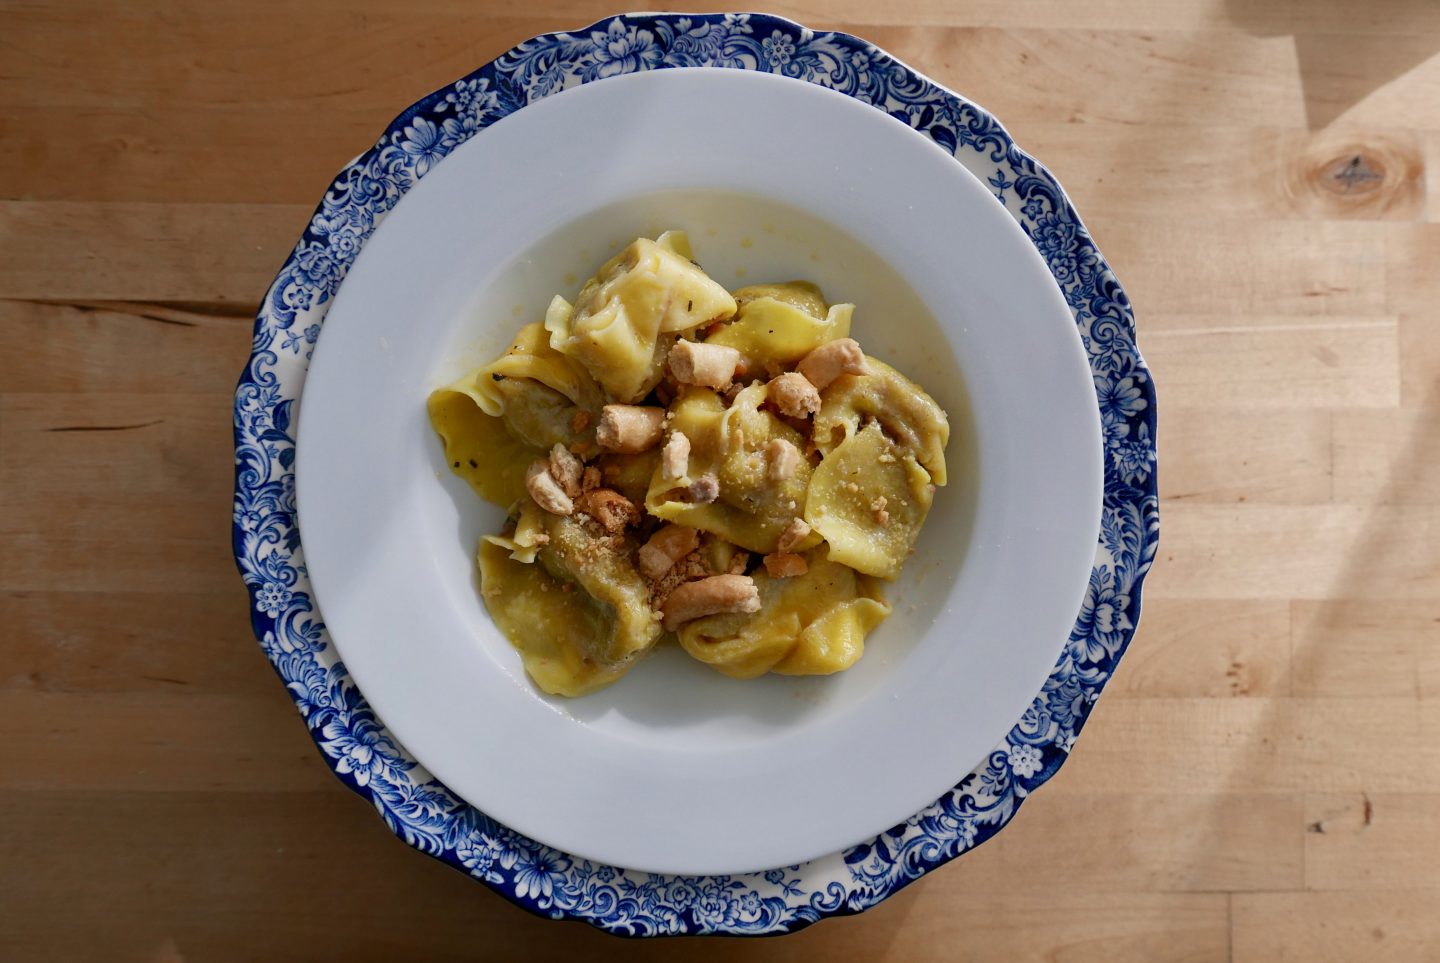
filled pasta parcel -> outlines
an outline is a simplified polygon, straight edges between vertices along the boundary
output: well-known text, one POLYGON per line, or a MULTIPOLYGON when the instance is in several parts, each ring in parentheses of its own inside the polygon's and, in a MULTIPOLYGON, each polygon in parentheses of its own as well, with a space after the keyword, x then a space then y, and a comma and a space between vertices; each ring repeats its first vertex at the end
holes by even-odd
POLYGON ((832 304, 808 281, 773 282, 729 291, 701 269, 683 232, 670 231, 654 239, 638 238, 604 263, 577 291, 556 293, 543 319, 521 327, 503 354, 430 395, 426 407, 449 467, 482 498, 507 512, 504 526, 482 538, 477 550, 481 597, 496 625, 517 650, 532 682, 552 696, 583 696, 620 679, 660 645, 672 645, 724 675, 743 680, 767 673, 822 676, 847 669, 863 656, 866 638, 892 612, 883 587, 899 576, 921 533, 938 488, 946 485, 947 414, 918 384, 865 350, 850 334, 855 304, 832 304))

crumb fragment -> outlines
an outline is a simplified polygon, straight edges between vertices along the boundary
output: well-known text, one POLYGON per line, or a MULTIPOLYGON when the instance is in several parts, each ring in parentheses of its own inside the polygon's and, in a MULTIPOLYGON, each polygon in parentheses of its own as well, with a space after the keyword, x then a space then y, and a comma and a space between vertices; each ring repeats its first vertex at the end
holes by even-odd
POLYGON ((711 615, 726 613, 752 613, 759 610, 760 604, 757 587, 748 575, 721 574, 682 584, 669 593, 662 606, 664 628, 671 632, 685 622, 711 615))
POLYGON ((656 446, 662 437, 664 428, 665 409, 657 407, 611 404, 603 407, 596 435, 597 442, 604 448, 626 454, 637 454, 656 446))
POLYGON ((881 463, 888 464, 894 463, 896 460, 895 456, 891 453, 887 451, 878 456, 877 461, 881 463))
POLYGON ((669 369, 677 381, 683 384, 696 385, 720 390, 732 384, 740 359, 739 351, 732 347, 685 340, 680 340, 673 346, 668 359, 669 369))
POLYGON ((694 529, 674 524, 666 524, 656 531, 637 553, 638 566, 642 575, 652 580, 660 578, 673 568, 677 562, 695 550, 699 544, 699 533, 694 529))
POLYGON ((750 558, 750 553, 745 551, 737 551, 731 558, 727 567, 726 574, 739 575, 743 575, 748 567, 750 558))
POLYGON ((859 344, 852 338, 842 338, 822 345, 814 349, 798 363, 797 369, 818 391, 822 391, 843 374, 867 375, 871 373, 859 344))
POLYGON ((796 418, 802 418, 820 411, 821 401, 818 389, 803 375, 796 372, 787 372, 772 379, 767 385, 767 397, 782 414, 796 418))
POLYGON ((852 481, 853 482, 847 482, 845 486, 848 491, 852 493, 855 493, 859 491, 859 487, 858 484, 852 481))
POLYGON ((793 519, 789 525, 780 536, 777 546, 777 551, 782 554, 787 553, 811 534, 811 526, 803 519, 798 517, 793 519))
POLYGON ((889 514, 886 509, 888 502, 887 498, 882 495, 875 498, 870 504, 870 508, 872 512, 875 522, 880 525, 884 525, 888 522, 889 514))
POLYGON ((613 534, 622 531, 628 525, 634 524, 640 520, 640 511, 628 498, 613 489, 605 488, 598 488, 584 494, 579 501, 579 508, 598 522, 606 531, 613 534))
POLYGON ((551 473, 548 459, 536 459, 527 470, 525 478, 526 489, 539 507, 552 514, 568 517, 574 510, 574 503, 551 473))
POLYGON ((593 466, 587 466, 584 470, 582 477, 581 486, 582 492, 588 492, 600 487, 602 478, 600 469, 593 466))
POLYGON ((779 553, 764 556, 763 563, 769 575, 775 578, 784 578, 800 576, 808 572, 808 566, 804 557, 798 554, 779 553))
POLYGON ((570 421, 570 427, 572 431, 577 434, 583 432, 590 426, 591 420, 591 416, 589 412, 581 408, 575 412, 570 421))
POLYGON ((688 473, 688 463, 691 447, 690 439, 682 432, 673 431, 662 451, 661 471, 663 480, 675 481, 685 477, 688 473))
POLYGON ((777 438, 769 442, 766 449, 767 464, 767 476, 771 482, 781 482, 793 477, 798 469, 802 459, 802 455, 795 445, 785 439, 777 438))
POLYGON ((584 468, 583 462, 577 456, 562 445, 557 443, 552 449, 549 456, 549 472, 569 498, 573 499, 579 496, 584 468))

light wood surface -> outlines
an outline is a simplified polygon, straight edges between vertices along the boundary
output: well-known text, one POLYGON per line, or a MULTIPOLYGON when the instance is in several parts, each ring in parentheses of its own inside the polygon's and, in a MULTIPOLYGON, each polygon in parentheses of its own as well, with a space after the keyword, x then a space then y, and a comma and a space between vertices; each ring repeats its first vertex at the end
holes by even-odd
POLYGON ((613 10, 592 0, 498 2, 0 0, 0 733, 0 958, 22 960, 618 959, 1211 961, 1440 960, 1440 6, 1432 0, 907 0, 780 3, 775 11, 865 35, 995 112, 1064 182, 1131 295, 1159 388, 1163 540, 1138 636, 1067 766, 997 839, 866 914, 771 941, 620 942, 580 926, 538 921, 390 837, 367 806, 330 777, 249 632, 246 600, 230 556, 230 391, 248 350, 253 309, 332 174, 407 104, 534 33, 582 25, 613 10))

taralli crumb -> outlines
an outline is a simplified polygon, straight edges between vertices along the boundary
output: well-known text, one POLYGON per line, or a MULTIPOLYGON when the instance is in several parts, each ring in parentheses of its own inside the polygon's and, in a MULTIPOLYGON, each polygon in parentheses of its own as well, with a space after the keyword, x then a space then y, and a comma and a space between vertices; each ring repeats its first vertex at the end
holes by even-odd
POLYGON ((576 411, 572 417, 570 423, 571 432, 579 433, 583 432, 590 426, 591 420, 591 414, 587 411, 582 409, 576 411))
POLYGON ((793 477, 798 470, 803 457, 794 444, 784 439, 776 438, 769 442, 766 449, 767 463, 767 478, 773 482, 781 482, 793 477))
POLYGON ((814 349, 799 362, 797 369, 818 391, 822 391, 843 374, 867 375, 871 373, 859 344, 852 338, 844 338, 829 342, 814 349))
POLYGON ((720 390, 730 385, 735 376, 740 357, 738 350, 732 347, 685 340, 679 340, 670 351, 668 361, 670 370, 678 382, 720 390))
POLYGON ((574 512, 574 503, 550 472, 548 459, 536 459, 527 470, 525 480, 526 489, 539 507, 553 515, 568 516, 574 512))
POLYGON ((699 544, 699 534, 695 529, 673 524, 666 524, 656 531, 637 553, 638 566, 642 575, 653 580, 658 579, 671 569, 677 562, 695 550, 699 544))
POLYGON ((664 429, 665 409, 657 407, 611 404, 603 407, 596 435, 597 442, 606 449, 625 454, 637 454, 655 447, 660 442, 664 429))
POLYGON ((789 553, 791 549, 805 540, 811 533, 811 526, 803 519, 798 517, 793 520, 780 536, 777 546, 777 551, 782 554, 789 553))
POLYGON ((722 574, 683 584, 675 588, 664 601, 662 608, 664 617, 663 626, 666 631, 672 631, 687 622, 707 616, 726 613, 753 613, 760 609, 758 590, 752 578, 742 575, 722 574))
POLYGON ((877 461, 881 463, 888 464, 894 463, 896 460, 894 455, 889 452, 884 452, 878 456, 877 461))
POLYGON ((778 553, 764 556, 763 563, 768 574, 775 578, 786 578, 804 575, 808 570, 808 566, 804 557, 797 554, 782 554, 778 553))
POLYGON ((821 404, 819 391, 804 375, 794 372, 787 372, 776 377, 769 382, 767 388, 767 397, 783 415, 802 419, 819 411, 821 404))
POLYGON ((883 525, 888 522, 889 514, 886 509, 889 500, 884 496, 879 496, 871 502, 870 507, 874 518, 877 524, 883 525))
POLYGON ((601 486, 602 480, 602 475, 601 470, 593 466, 587 466, 583 471, 581 486, 582 492, 586 492, 591 491, 601 486))
POLYGON ((737 551, 731 558, 726 570, 728 574, 740 575, 744 574, 749 565, 750 557, 750 553, 743 551, 737 551))
POLYGON ((661 463, 662 479, 669 481, 676 481, 685 477, 688 473, 688 464, 691 447, 690 439, 682 432, 674 431, 662 450, 661 463))
POLYGON ((607 532, 614 533, 622 531, 626 526, 638 522, 640 518, 640 511, 632 502, 619 492, 606 488, 598 488, 584 494, 579 500, 578 505, 579 509, 594 518, 607 532))
POLYGON ((552 449, 549 458, 549 471, 565 492, 572 500, 581 494, 584 465, 580 458, 560 444, 556 444, 552 449))

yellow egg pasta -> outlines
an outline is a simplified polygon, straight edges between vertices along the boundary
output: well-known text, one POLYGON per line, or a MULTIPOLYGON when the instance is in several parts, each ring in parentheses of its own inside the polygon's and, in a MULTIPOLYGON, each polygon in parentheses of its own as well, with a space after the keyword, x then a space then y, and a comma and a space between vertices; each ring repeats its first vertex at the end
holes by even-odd
POLYGON ((897 577, 915 545, 939 486, 946 484, 947 415, 917 384, 864 351, 851 337, 852 303, 830 304, 817 286, 805 281, 766 282, 729 292, 699 268, 684 234, 673 230, 653 240, 640 237, 600 267, 571 301, 557 294, 541 322, 524 325, 505 354, 431 394, 426 406, 448 464, 478 495, 508 511, 502 531, 482 537, 477 553, 483 603, 538 688, 552 696, 579 697, 619 680, 673 630, 683 652, 737 680, 765 674, 825 675, 849 669, 863 654, 867 637, 891 612, 881 584, 897 577))

